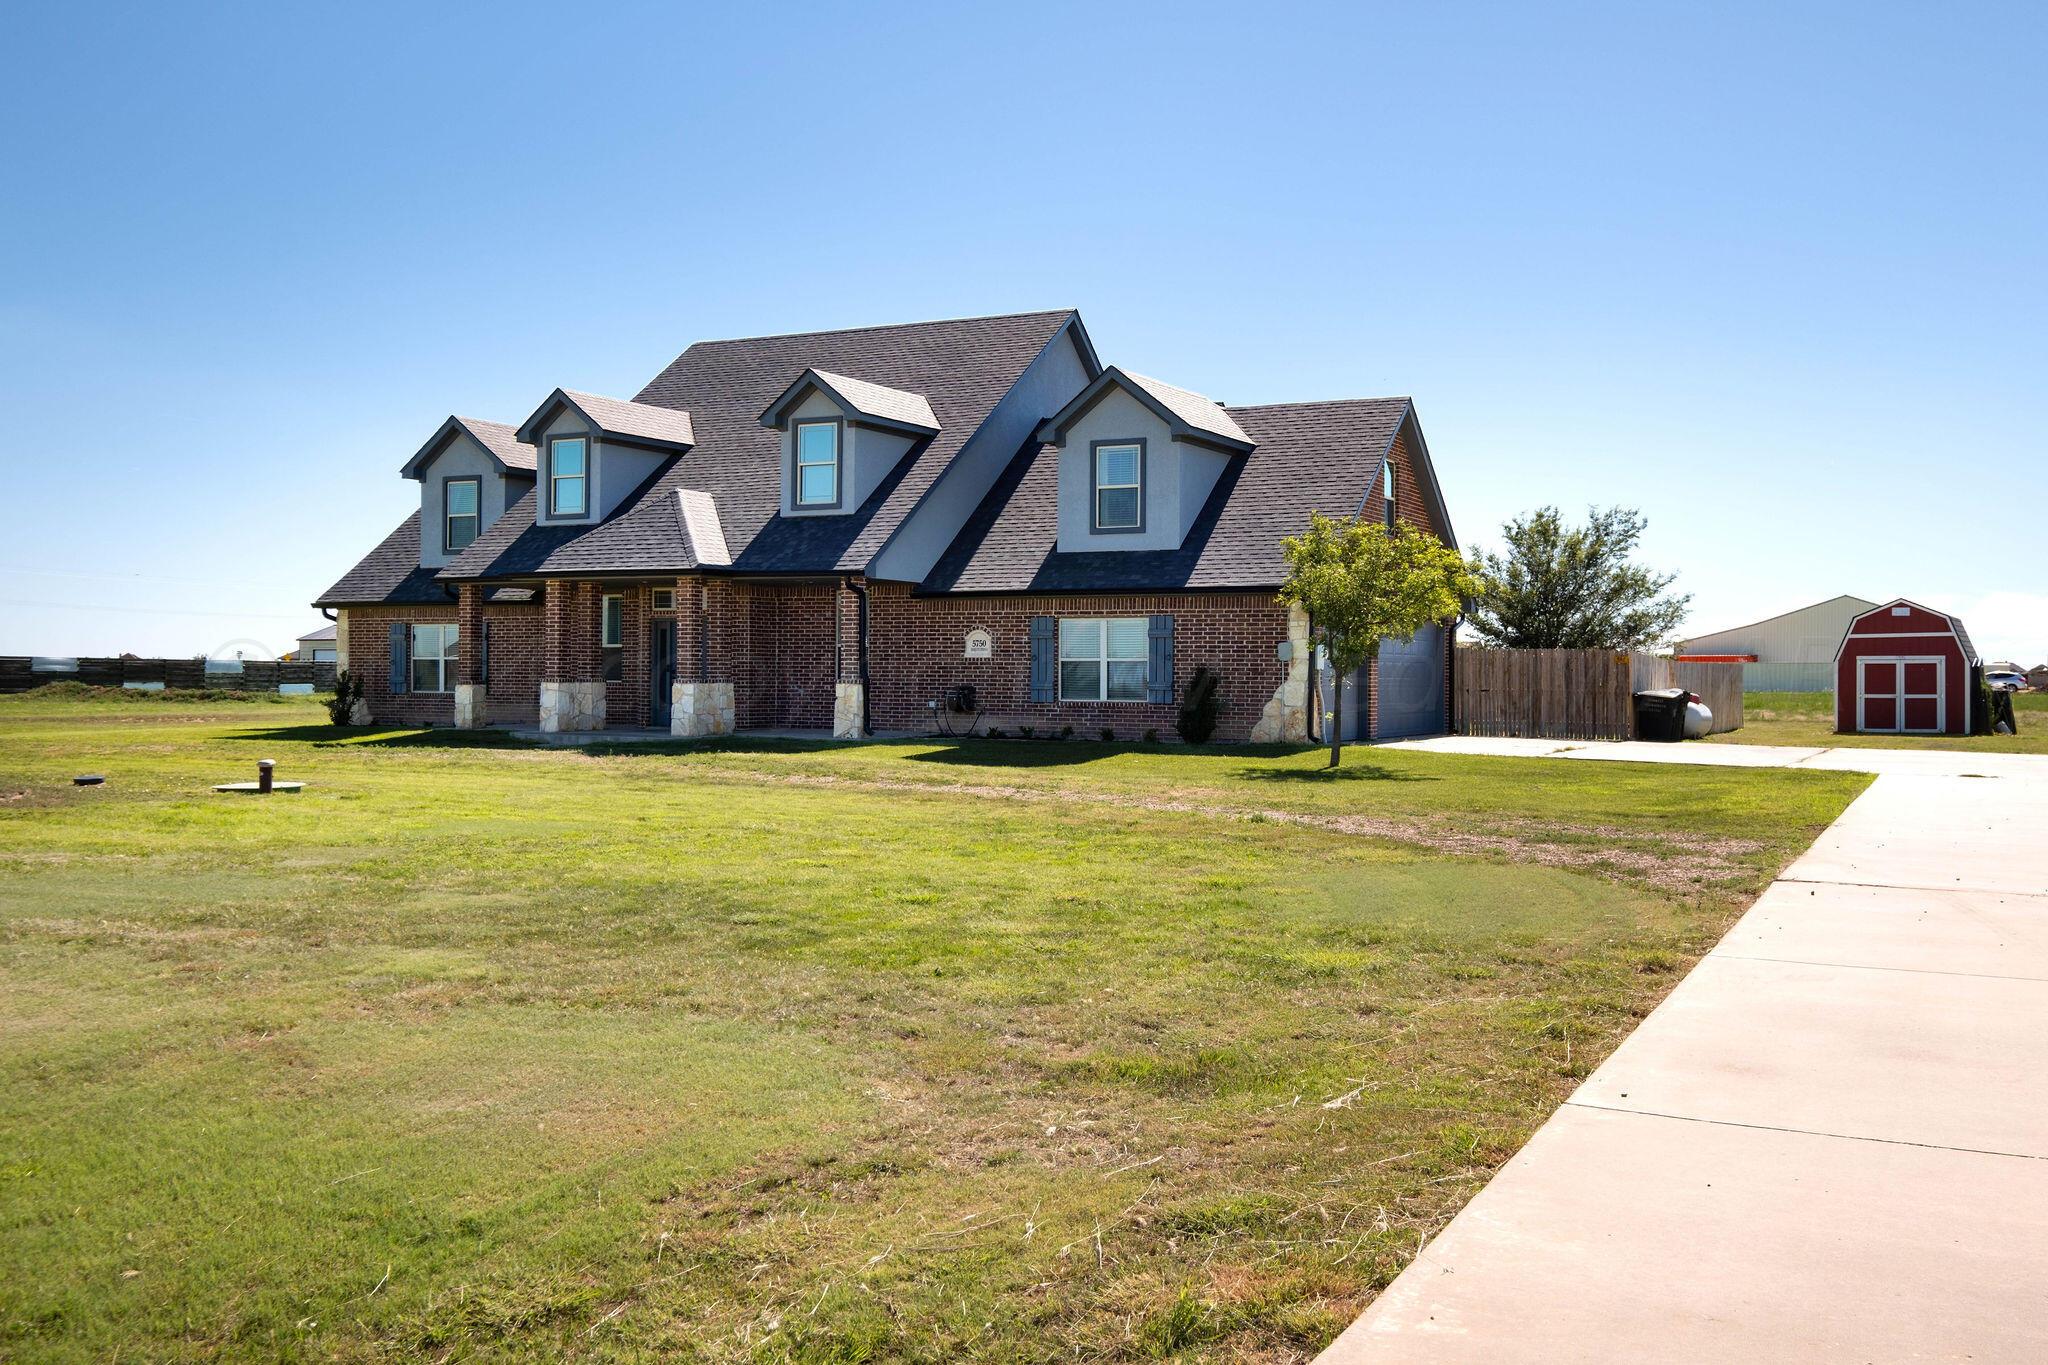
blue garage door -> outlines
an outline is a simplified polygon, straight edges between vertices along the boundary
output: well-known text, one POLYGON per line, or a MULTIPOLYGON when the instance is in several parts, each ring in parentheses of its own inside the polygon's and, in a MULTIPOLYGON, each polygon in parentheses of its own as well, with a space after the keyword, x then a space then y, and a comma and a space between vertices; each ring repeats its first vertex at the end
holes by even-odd
POLYGON ((1383 640, 1378 653, 1380 685, 1378 739, 1393 739, 1440 735, 1448 731, 1444 684, 1444 635, 1442 626, 1430 626, 1418 631, 1411 641, 1383 640))

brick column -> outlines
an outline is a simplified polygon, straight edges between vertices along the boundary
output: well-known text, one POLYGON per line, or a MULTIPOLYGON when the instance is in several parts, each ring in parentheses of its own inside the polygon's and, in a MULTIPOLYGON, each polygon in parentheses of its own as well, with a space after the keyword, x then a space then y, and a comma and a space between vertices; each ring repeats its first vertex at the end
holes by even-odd
POLYGON ((735 691, 733 679, 732 637, 737 615, 737 589, 727 578, 706 576, 679 581, 677 601, 678 641, 677 682, 672 700, 671 733, 681 738, 730 733, 735 727, 735 691))
POLYGON ((599 627, 600 594, 595 583, 551 580, 545 585, 543 605, 543 655, 540 688, 540 728, 544 731, 580 731, 604 729, 605 695, 601 674, 599 627))
POLYGON ((866 702, 860 667, 861 627, 861 597, 853 580, 841 580, 836 589, 834 606, 836 663, 834 696, 833 733, 835 738, 859 739, 866 735, 866 702))
POLYGON ((457 619, 458 633, 457 658, 457 679, 454 686, 454 720, 457 727, 480 728, 487 723, 483 650, 484 588, 476 582, 463 582, 458 587, 457 619))

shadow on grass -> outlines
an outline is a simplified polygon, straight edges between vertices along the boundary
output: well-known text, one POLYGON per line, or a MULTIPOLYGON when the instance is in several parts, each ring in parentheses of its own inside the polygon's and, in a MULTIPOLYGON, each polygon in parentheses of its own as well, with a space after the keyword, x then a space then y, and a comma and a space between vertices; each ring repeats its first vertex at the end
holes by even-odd
POLYGON ((1399 771, 1369 763, 1347 762, 1338 768, 1249 767, 1238 770, 1236 776, 1247 780, 1307 784, 1376 781, 1406 782, 1433 781, 1440 779, 1409 771, 1399 771))
POLYGON ((380 747, 474 749, 528 749, 540 746, 502 730, 484 729, 393 727, 354 728, 329 725, 301 725, 244 730, 225 735, 226 739, 248 742, 298 742, 320 747, 380 747))

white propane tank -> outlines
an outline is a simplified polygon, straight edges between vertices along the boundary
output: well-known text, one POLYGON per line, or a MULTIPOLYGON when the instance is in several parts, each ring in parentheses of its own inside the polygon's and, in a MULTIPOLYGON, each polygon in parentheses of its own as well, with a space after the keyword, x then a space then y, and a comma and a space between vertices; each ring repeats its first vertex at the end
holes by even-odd
POLYGON ((1700 700, 1693 700, 1688 703, 1685 716, 1684 733, 1686 739, 1697 739, 1706 737, 1712 730, 1713 715, 1710 709, 1700 700))

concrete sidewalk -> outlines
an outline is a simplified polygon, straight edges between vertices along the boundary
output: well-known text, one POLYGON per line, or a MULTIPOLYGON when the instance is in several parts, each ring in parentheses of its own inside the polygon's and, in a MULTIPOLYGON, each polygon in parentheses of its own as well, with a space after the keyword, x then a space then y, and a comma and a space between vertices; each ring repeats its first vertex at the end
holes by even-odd
MULTIPOLYGON (((2048 1361, 2048 837, 2048 758, 1864 749, 1808 750, 1628 744, 1575 747, 1560 757, 1750 765, 1767 753, 1786 765, 1875 771, 1881 775, 1323 1357, 1327 1362, 2048 1361)), ((1555 751, 1560 745, 1525 741, 1437 740, 1410 747, 1467 752, 1555 751)))

